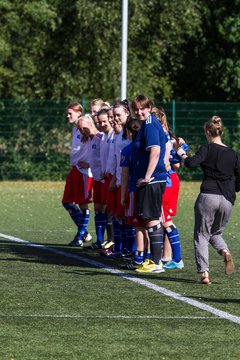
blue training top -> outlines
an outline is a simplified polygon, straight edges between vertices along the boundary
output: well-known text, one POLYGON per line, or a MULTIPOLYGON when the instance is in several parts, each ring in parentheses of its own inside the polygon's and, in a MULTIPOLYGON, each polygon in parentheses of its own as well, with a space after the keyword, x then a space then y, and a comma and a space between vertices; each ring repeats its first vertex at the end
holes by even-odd
POLYGON ((143 123, 139 132, 133 144, 133 165, 134 173, 136 176, 136 180, 141 178, 145 178, 145 176, 149 162, 150 155, 150 151, 151 147, 158 146, 160 147, 160 154, 158 162, 154 171, 152 175, 154 178, 150 183, 161 182, 166 182, 166 170, 164 162, 165 151, 165 147, 166 139, 164 131, 159 121, 155 116, 151 114, 143 123))

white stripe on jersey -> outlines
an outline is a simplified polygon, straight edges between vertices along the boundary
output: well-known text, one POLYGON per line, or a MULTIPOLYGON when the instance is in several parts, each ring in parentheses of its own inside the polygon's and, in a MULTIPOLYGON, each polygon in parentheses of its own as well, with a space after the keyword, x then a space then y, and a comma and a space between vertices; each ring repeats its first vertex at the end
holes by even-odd
POLYGON ((152 117, 150 114, 149 116, 146 120, 146 124, 148 124, 152 123, 152 117))

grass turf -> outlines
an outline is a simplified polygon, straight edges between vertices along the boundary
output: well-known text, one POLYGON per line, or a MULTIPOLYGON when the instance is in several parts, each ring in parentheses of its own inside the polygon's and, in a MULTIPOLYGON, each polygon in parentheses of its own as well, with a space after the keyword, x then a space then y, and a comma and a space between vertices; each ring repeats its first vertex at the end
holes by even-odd
MULTIPOLYGON (((223 319, 217 318, 212 314, 139 285, 82 261, 58 254, 11 241, 1 236, 0 241, 1 248, 0 257, 1 270, 0 275, 1 284, 0 337, 0 359, 28 360, 33 359, 196 359, 239 359, 240 348, 239 341, 239 325, 223 319)), ((99 256, 97 251, 88 250, 86 246, 82 249, 70 248, 65 245, 75 236, 75 229, 68 215, 61 205, 61 199, 64 183, 18 183, 2 182, 0 186, 1 202, 1 233, 13 236, 50 247, 59 251, 100 262, 115 268, 119 268, 119 263, 99 256)), ((211 286, 203 286, 196 284, 197 277, 194 260, 192 239, 193 221, 193 205, 199 189, 199 183, 182 183, 176 222, 181 235, 183 256, 185 266, 183 270, 170 270, 165 273, 156 275, 149 274, 141 275, 129 272, 139 278, 239 317, 239 293, 240 285, 238 263, 235 275, 228 277, 224 276, 224 265, 221 257, 210 249, 211 286)), ((237 262, 240 244, 237 239, 238 229, 239 197, 224 236, 237 262)), ((92 215, 89 228, 94 235, 92 215)))

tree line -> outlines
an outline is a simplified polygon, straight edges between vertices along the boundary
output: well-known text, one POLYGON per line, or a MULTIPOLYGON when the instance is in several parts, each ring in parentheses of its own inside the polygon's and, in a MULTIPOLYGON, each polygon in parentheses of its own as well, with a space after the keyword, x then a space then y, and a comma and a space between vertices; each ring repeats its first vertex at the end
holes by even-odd
MULTIPOLYGON (((106 99, 116 99, 120 97, 122 1, 101 0, 0 0, 1 23, 0 48, 0 99, 78 99, 84 97, 88 99, 99 97, 106 99)), ((240 85, 240 0, 129 0, 128 59, 128 97, 132 98, 140 93, 165 101, 172 99, 188 101, 239 101, 240 85)))

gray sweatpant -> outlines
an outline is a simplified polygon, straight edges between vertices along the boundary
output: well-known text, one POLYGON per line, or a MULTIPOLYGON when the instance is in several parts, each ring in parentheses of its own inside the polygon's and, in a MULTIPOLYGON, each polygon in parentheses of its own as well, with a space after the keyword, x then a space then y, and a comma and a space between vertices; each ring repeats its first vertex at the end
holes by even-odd
POLYGON ((224 240, 223 241, 222 233, 228 222, 232 209, 232 204, 225 197, 221 195, 209 194, 200 193, 195 203, 194 209, 195 215, 194 240, 195 258, 198 272, 202 272, 209 271, 209 257, 208 246, 209 242, 220 254, 222 249, 228 249, 228 247, 224 240))

